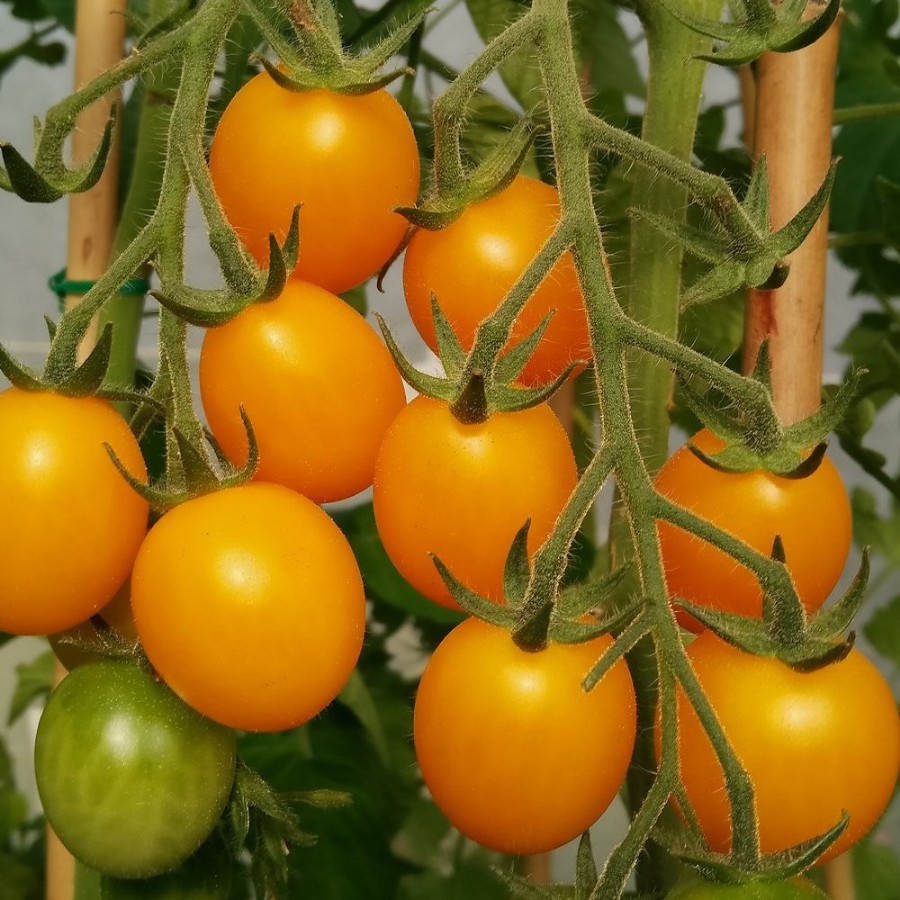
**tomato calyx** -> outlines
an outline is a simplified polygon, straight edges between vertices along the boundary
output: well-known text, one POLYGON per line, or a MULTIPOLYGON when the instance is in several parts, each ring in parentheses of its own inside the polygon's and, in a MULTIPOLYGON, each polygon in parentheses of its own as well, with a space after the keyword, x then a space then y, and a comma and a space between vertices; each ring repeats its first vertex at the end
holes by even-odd
MULTIPOLYGON (((466 353, 440 308, 437 298, 432 297, 432 307, 438 343, 438 356, 444 368, 445 377, 422 372, 414 367, 403 353, 383 318, 376 314, 385 342, 404 380, 420 393, 447 402, 458 420, 464 424, 474 424, 486 421, 493 412, 515 412, 529 409, 547 401, 568 379, 581 362, 571 363, 565 371, 549 384, 533 388, 520 387, 513 382, 522 370, 539 342, 549 321, 549 316, 526 338, 503 356, 499 356, 508 336, 508 331, 482 342, 477 339, 470 352, 466 353)), ((494 318, 485 321, 481 327, 487 333, 494 318)))
POLYGON ((297 803, 320 808, 333 808, 345 806, 353 801, 348 793, 325 789, 278 794, 255 772, 238 758, 231 797, 223 817, 227 843, 233 855, 237 858, 246 846, 252 853, 251 875, 257 895, 261 897, 280 896, 288 878, 287 857, 291 847, 312 847, 317 841, 317 837, 301 829, 299 817, 290 804, 297 803))
MULTIPOLYGON (((790 579, 762 579, 763 597, 763 613, 760 619, 699 605, 678 597, 675 603, 728 643, 754 655, 775 657, 798 671, 812 671, 843 659, 850 652, 855 640, 855 632, 850 632, 844 637, 862 603, 869 575, 869 553, 865 549, 856 575, 844 595, 831 606, 808 616, 790 579)), ((772 559, 782 568, 786 568, 785 547, 777 536, 772 551, 772 559)))
POLYGON ((791 879, 808 870, 816 861, 844 832, 849 822, 846 812, 838 822, 827 831, 788 849, 774 853, 761 855, 751 864, 709 850, 701 833, 692 828, 676 830, 668 826, 657 826, 655 837, 666 849, 708 882, 722 884, 750 884, 791 879))
POLYGON ((254 302, 263 302, 275 299, 282 292, 289 274, 296 266, 299 252, 300 234, 299 218, 300 205, 293 208, 289 228, 281 246, 273 234, 269 234, 269 264, 267 269, 259 270, 247 252, 239 243, 229 227, 227 236, 217 235, 211 227, 210 238, 219 255, 226 287, 219 289, 202 289, 183 284, 183 272, 172 269, 162 259, 157 267, 161 282, 161 289, 150 291, 152 296, 181 319, 190 324, 206 328, 219 326, 233 318, 254 302))
POLYGON ((289 15, 297 48, 285 41, 277 31, 270 35, 268 23, 258 22, 282 58, 283 64, 277 65, 261 56, 256 59, 279 85, 287 90, 298 91, 320 88, 348 94, 363 94, 377 91, 410 71, 406 65, 382 74, 379 70, 400 51, 423 21, 428 10, 423 8, 361 55, 353 56, 344 51, 337 17, 331 4, 314 3, 309 0, 299 0, 290 5, 289 15))
POLYGON ((526 114, 514 126, 502 141, 490 151, 484 159, 462 179, 447 186, 437 185, 433 193, 414 207, 399 207, 396 211, 409 221, 414 227, 433 231, 443 229, 458 219, 470 205, 485 200, 509 186, 516 178, 537 136, 546 129, 535 121, 534 114, 526 114))
POLYGON ((815 473, 825 454, 827 436, 837 428, 853 404, 864 370, 855 370, 836 391, 830 393, 821 407, 809 417, 789 426, 782 426, 775 411, 771 384, 768 346, 765 342, 761 345, 751 379, 764 387, 763 395, 754 402, 735 403, 736 411, 726 411, 695 391, 683 378, 679 380, 685 403, 707 429, 720 439, 723 446, 714 452, 708 452, 690 443, 690 450, 706 464, 720 471, 739 473, 760 470, 785 478, 805 478, 815 473))
POLYGON ((831 0, 815 19, 806 20, 799 8, 750 4, 745 7, 746 16, 743 20, 727 23, 695 15, 677 4, 663 0, 663 5, 684 25, 702 34, 715 38, 722 43, 709 54, 698 54, 695 58, 727 66, 736 66, 753 61, 767 51, 788 52, 809 46, 825 33, 837 16, 840 6, 839 0, 831 0))

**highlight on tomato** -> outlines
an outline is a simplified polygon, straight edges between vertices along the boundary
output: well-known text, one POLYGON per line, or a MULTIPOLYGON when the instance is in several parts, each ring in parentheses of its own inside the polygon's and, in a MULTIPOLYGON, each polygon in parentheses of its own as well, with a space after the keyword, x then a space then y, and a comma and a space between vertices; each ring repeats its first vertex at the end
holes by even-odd
MULTIPOLYGON (((437 345, 431 305, 433 293, 465 350, 471 348, 477 326, 495 310, 555 229, 560 217, 559 197, 555 187, 525 176, 518 176, 506 189, 471 206, 450 225, 437 231, 417 230, 406 249, 403 271, 404 292, 411 317, 424 341, 436 352, 437 345)), ((516 344, 532 332, 552 309, 554 313, 540 343, 518 379, 529 386, 550 383, 572 363, 591 359, 590 341, 583 299, 572 257, 567 253, 560 259, 529 300, 514 326, 512 340, 516 344)))
POLYGON ((377 529, 386 550, 401 574, 421 593, 444 606, 457 607, 433 563, 432 555, 441 559, 454 576, 473 591, 502 603, 504 563, 518 530, 530 519, 528 550, 532 555, 549 534, 577 480, 577 469, 567 434, 551 409, 544 404, 521 412, 495 413, 482 423, 464 424, 456 419, 447 403, 420 395, 398 415, 385 437, 377 458, 373 497, 377 529))
MULTIPOLYGON (((750 778, 754 788, 762 853, 775 853, 824 833, 837 824, 845 810, 850 817, 846 830, 819 860, 823 862, 847 850, 871 829, 890 802, 900 767, 900 722, 892 690, 874 665, 854 648, 844 660, 802 674, 774 658, 754 656, 727 644, 707 630, 688 646, 689 659, 733 749, 750 778)), ((682 690, 678 694, 678 733, 681 779, 706 840, 713 851, 728 853, 731 845, 730 813, 723 774, 710 741, 682 690)))
POLYGON ((581 690, 582 679, 613 641, 607 634, 582 644, 552 644, 537 653, 520 649, 507 631, 471 617, 458 626, 441 642, 424 671, 415 701, 414 722, 415 750, 424 780, 437 806, 464 835, 489 848, 512 855, 546 852, 571 841, 597 820, 614 799, 625 776, 632 752, 636 726, 635 694, 627 667, 620 659, 590 693, 581 690))
POLYGON ((0 510, 0 544, 3 560, 0 570, 0 631, 18 634, 48 634, 77 626, 106 605, 126 580, 147 528, 148 504, 127 483, 112 462, 103 444, 109 444, 134 478, 146 479, 146 471, 139 447, 128 426, 111 404, 96 396, 72 397, 48 391, 26 391, 12 386, 0 394, 0 510))
MULTIPOLYGON (((717 470, 700 459, 685 444, 670 457, 655 478, 655 487, 662 495, 740 539, 765 556, 771 553, 776 535, 782 538, 787 566, 804 607, 811 613, 823 604, 839 580, 849 554, 852 537, 851 509, 848 495, 836 467, 826 455, 815 472, 803 478, 784 478, 759 469, 739 474, 717 470)), ((762 591, 754 575, 722 550, 670 523, 658 522, 658 531, 669 595, 711 608, 760 618, 762 613, 762 591)), ((690 440, 705 453, 714 453, 724 445, 719 438, 704 428, 690 440)), ((679 622, 697 632, 702 628, 695 619, 679 611, 679 622)))
POLYGON ((133 663, 108 661, 85 665, 70 673, 53 691, 40 720, 35 743, 35 773, 42 806, 52 828, 72 855, 95 870, 120 878, 145 878, 169 871, 193 855, 212 832, 230 796, 235 770, 235 733, 201 716, 133 663))
POLYGON ((262 266, 268 265, 268 241, 270 232, 282 243, 287 233, 294 208, 300 203, 300 255, 294 275, 339 294, 359 284, 380 270, 401 242, 408 225, 394 208, 414 205, 418 195, 420 167, 418 150, 411 124, 399 103, 383 89, 363 94, 345 94, 323 89, 292 91, 280 86, 264 71, 240 88, 221 116, 211 147, 209 165, 213 184, 228 219, 248 250, 262 266))
POLYGON ((194 498, 168 511, 150 531, 138 555, 132 580, 132 605, 140 642, 157 672, 184 701, 217 722, 249 731, 272 731, 293 728, 315 716, 339 693, 354 669, 363 641, 366 611, 362 582, 350 545, 328 515, 308 499, 279 485, 253 483, 194 498))
POLYGON ((215 437, 231 460, 240 466, 247 462, 247 437, 239 408, 243 406, 252 424, 259 449, 257 479, 282 484, 320 503, 348 498, 372 485, 377 452, 384 434, 406 402, 402 381, 387 349, 363 317, 334 294, 309 283, 291 279, 275 300, 250 306, 226 324, 206 332, 200 355, 200 387, 204 409, 215 437))

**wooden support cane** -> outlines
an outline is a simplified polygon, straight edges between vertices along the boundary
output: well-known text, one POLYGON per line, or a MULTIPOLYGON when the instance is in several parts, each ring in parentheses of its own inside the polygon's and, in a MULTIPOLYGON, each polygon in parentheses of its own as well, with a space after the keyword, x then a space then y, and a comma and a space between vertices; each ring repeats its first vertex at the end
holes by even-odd
MULTIPOLYGON (((770 180, 771 226, 780 228, 799 211, 825 178, 832 157, 832 113, 834 105, 834 86, 840 26, 840 17, 822 38, 806 49, 788 54, 769 53, 757 60, 755 74, 755 115, 747 130, 755 157, 766 156, 770 180)), ((748 297, 744 354, 744 371, 752 370, 761 341, 768 340, 775 405, 783 423, 790 424, 811 415, 819 406, 821 393, 828 229, 827 210, 799 249, 790 256, 790 274, 784 286, 775 291, 751 291, 748 297)), ((826 865, 826 882, 831 900, 855 900, 850 854, 844 854, 826 865)), ((814 1, 807 8, 808 17, 818 16, 824 5, 814 1)))
MULTIPOLYGON (((118 204, 118 140, 111 148, 104 173, 92 190, 69 197, 69 219, 66 274, 69 281, 94 281, 107 269, 116 228, 118 204)), ((77 90, 121 59, 124 45, 126 0, 78 0, 76 13, 74 86, 77 90)), ((80 114, 72 136, 72 160, 75 165, 83 162, 94 153, 104 130, 112 105, 121 102, 116 92, 96 103, 80 114)), ((48 828, 46 900, 72 900, 75 889, 75 862, 52 832, 48 828)), ((68 295, 65 302, 67 309, 81 301, 80 295, 68 295)), ((65 676, 65 669, 57 662, 55 674, 56 684, 65 676)), ((83 358, 94 340, 90 333, 80 351, 83 358)))

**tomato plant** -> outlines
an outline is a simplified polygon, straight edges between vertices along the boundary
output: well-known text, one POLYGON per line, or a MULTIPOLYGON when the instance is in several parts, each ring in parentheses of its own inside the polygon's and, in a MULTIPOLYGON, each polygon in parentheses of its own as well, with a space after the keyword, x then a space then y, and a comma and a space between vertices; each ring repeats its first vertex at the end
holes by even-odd
POLYGON ((268 239, 270 232, 283 242, 295 206, 302 204, 300 219, 301 249, 295 275, 338 294, 363 282, 383 266, 402 239, 407 226, 394 207, 414 204, 419 188, 419 156, 414 134, 404 111, 390 94, 383 90, 357 95, 324 90, 290 91, 278 85, 266 72, 249 81, 232 99, 221 118, 211 148, 209 166, 215 189, 231 224, 260 265, 268 264, 268 239))
MULTIPOLYGON (((494 311, 554 230, 560 215, 558 194, 551 185, 520 175, 507 188, 471 206, 452 224, 437 231, 417 230, 406 249, 403 272, 404 290, 409 312, 420 334, 433 350, 438 349, 430 302, 433 294, 465 349, 471 347, 477 326, 494 311)), ((575 361, 589 361, 591 352, 582 297, 572 257, 567 254, 559 261, 532 296, 516 322, 512 339, 515 343, 530 334, 552 310, 553 316, 539 345, 519 378, 527 384, 549 383, 575 361)))
POLYGON ((618 793, 629 762, 635 735, 635 696, 628 670, 620 660, 589 694, 581 690, 581 682, 598 657, 612 643, 608 635, 577 645, 553 644, 537 653, 519 649, 506 630, 471 618, 456 627, 439 645, 422 676, 415 702, 414 733, 416 753, 425 783, 438 806, 463 834, 489 848, 512 854, 541 853, 571 841, 598 819, 618 793))
POLYGON ((337 695, 351 674, 361 649, 365 626, 365 604, 359 571, 349 545, 329 517, 309 500, 281 486, 257 483, 201 496, 171 510, 151 529, 137 557, 132 578, 132 603, 138 635, 155 669, 184 701, 216 721, 239 729, 268 731, 291 728, 315 716, 337 695))
MULTIPOLYGON (((846 829, 819 861, 829 859, 849 848, 872 828, 891 798, 900 768, 900 722, 891 689, 873 664, 855 649, 845 659, 809 673, 795 671, 776 659, 754 656, 730 646, 709 632, 703 632, 688 648, 689 659, 733 749, 753 783, 762 852, 773 853, 818 836, 836 825, 845 810, 850 819, 846 829)), ((717 852, 727 852, 731 844, 729 807, 722 772, 711 744, 696 714, 681 694, 678 706, 681 781, 708 843, 717 852)))
POLYGON ((205 411, 217 440, 236 463, 246 463, 247 437, 239 409, 243 406, 252 424, 259 449, 258 479, 285 485, 317 502, 345 499, 372 485, 377 450, 386 430, 406 401, 402 383, 388 351, 362 317, 339 298, 316 286, 295 280, 289 282, 277 299, 248 308, 225 325, 206 332, 200 356, 200 387, 205 411))
POLYGON ((415 588, 438 603, 455 605, 431 558, 437 555, 455 576, 473 591, 502 602, 504 564, 517 531, 530 519, 528 547, 533 553, 550 531, 576 481, 576 468, 569 441, 554 413, 544 405, 523 412, 494 414, 481 424, 463 424, 456 419, 446 403, 420 396, 403 410, 388 431, 377 459, 373 499, 378 533, 396 567, 415 588))
MULTIPOLYGON (((787 564, 802 603, 810 613, 820 607, 828 597, 843 572, 851 544, 851 514, 849 498, 833 462, 826 456, 813 474, 800 478, 782 477, 760 470, 738 473, 720 471, 705 463, 684 445, 666 462, 655 479, 655 486, 665 497, 697 514, 766 555, 771 553, 776 535, 782 538, 787 564)), ((699 605, 759 617, 762 612, 762 592, 754 575, 719 548, 669 523, 659 522, 658 529, 669 593, 699 605)), ((693 444, 708 454, 722 448, 722 442, 705 429, 690 439, 693 444)), ((680 619, 695 630, 699 623, 682 613, 680 619)))
POLYGON ((130 663, 105 662, 82 666, 65 678, 52 694, 41 717, 35 745, 36 779, 44 811, 56 834, 75 857, 98 871, 125 878, 154 876, 174 868, 194 853, 212 832, 231 793, 235 764, 235 739, 232 732, 204 718, 180 701, 171 691, 130 663))
POLYGON ((147 476, 140 450, 123 419, 108 402, 94 397, 75 398, 49 392, 25 391, 12 387, 0 394, 0 503, 5 511, 0 522, 0 544, 3 548, 3 563, 0 567, 0 630, 20 634, 47 634, 75 626, 103 607, 126 580, 147 527, 148 504, 129 487, 109 458, 103 444, 109 444, 135 478, 147 476))
POLYGON ((676 888, 667 895, 667 900, 826 900, 827 896, 812 882, 803 877, 789 881, 768 881, 736 885, 696 882, 676 888))

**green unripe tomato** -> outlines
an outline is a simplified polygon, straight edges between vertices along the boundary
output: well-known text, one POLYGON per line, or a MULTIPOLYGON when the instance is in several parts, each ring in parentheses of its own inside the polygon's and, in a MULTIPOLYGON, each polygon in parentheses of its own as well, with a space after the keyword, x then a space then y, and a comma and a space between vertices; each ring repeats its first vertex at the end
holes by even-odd
POLYGON ((224 809, 232 787, 235 764, 235 733, 201 716, 137 666, 121 661, 82 665, 65 678, 50 696, 38 728, 35 749, 36 781, 47 820, 70 853, 86 865, 108 875, 129 878, 151 877, 172 869, 190 857, 210 835, 224 809))
POLYGON ((677 887, 668 894, 666 900, 828 900, 827 896, 808 878, 797 878, 789 881, 769 881, 738 885, 720 884, 699 881, 677 887))

